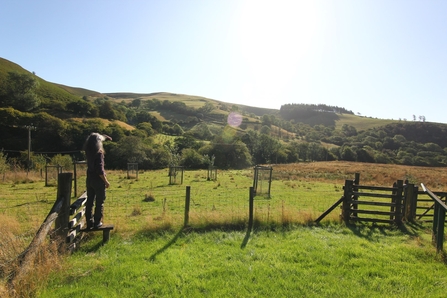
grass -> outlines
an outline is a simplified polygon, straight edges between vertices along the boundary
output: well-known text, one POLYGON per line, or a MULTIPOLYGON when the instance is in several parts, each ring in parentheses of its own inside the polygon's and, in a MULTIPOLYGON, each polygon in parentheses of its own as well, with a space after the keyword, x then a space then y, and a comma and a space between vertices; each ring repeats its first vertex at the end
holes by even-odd
MULTIPOLYGON (((286 165, 274 165, 271 198, 260 196, 255 198, 255 232, 247 235, 249 187, 254 183, 252 169, 242 170, 218 171, 217 181, 207 181, 206 171, 185 171, 183 185, 169 185, 168 170, 140 172, 137 179, 128 179, 125 171, 107 171, 112 187, 108 190, 105 206, 105 223, 115 225, 110 242, 101 247, 101 234, 90 235, 81 245, 81 250, 71 256, 59 259, 50 265, 42 259, 38 278, 33 277, 22 289, 28 289, 22 297, 33 296, 38 290, 41 297, 65 296, 86 293, 86 297, 126 294, 132 297, 167 296, 289 296, 293 293, 305 296, 359 296, 370 292, 369 297, 384 294, 409 296, 412 291, 420 296, 435 297, 439 294, 439 285, 445 285, 443 255, 436 254, 429 231, 423 226, 409 226, 409 232, 374 226, 345 227, 339 223, 339 209, 334 210, 323 222, 321 226, 313 226, 311 222, 342 196, 344 180, 354 178, 354 173, 359 172, 362 185, 389 186, 398 179, 409 179, 411 183, 424 183, 434 191, 446 190, 447 176, 445 169, 337 162, 286 165), (191 186, 190 228, 179 234, 184 220, 185 185, 191 186), (100 285, 92 290, 90 286, 96 276, 100 285), (45 286, 46 275, 53 271, 50 279, 45 286)), ((56 186, 45 187, 43 178, 35 172, 25 173, 8 173, 0 184, 0 276, 4 282, 8 275, 12 258, 25 249, 55 201, 56 186)), ((50 241, 41 256, 54 251, 50 241)), ((78 186, 82 187, 85 178, 81 175, 78 179, 78 186)), ((0 285, 0 296, 5 296, 0 285)))
POLYGON ((356 115, 348 114, 337 115, 340 119, 336 121, 336 129, 340 129, 345 124, 353 126, 358 130, 356 131, 361 131, 378 127, 384 126, 391 123, 395 123, 399 121, 398 119, 392 120, 394 119, 381 119, 366 117, 361 117, 356 115))
POLYGON ((254 232, 246 243, 246 231, 218 231, 183 233, 168 232, 158 233, 141 231, 128 240, 116 235, 106 246, 98 247, 96 241, 89 241, 64 264, 64 270, 52 275, 46 287, 39 292, 40 297, 195 297, 411 297, 441 297, 445 295, 447 268, 431 246, 426 244, 427 240, 417 235, 421 228, 416 226, 415 234, 404 233, 399 230, 369 226, 345 227, 338 225, 329 225, 321 227, 302 226, 295 229, 286 229, 278 231, 260 230, 254 232))

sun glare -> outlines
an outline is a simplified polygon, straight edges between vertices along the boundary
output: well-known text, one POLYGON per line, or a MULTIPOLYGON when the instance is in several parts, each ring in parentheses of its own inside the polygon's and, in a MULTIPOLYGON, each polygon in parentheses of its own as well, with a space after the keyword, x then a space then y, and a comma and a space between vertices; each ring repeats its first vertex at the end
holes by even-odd
POLYGON ((246 90, 247 95, 251 92, 253 84, 257 88, 274 88, 278 90, 285 84, 289 85, 303 69, 308 67, 309 57, 312 53, 318 28, 319 21, 316 6, 313 1, 263 1, 247 0, 240 5, 235 24, 237 39, 237 52, 241 63, 245 68, 248 82, 243 83, 251 90, 246 90))

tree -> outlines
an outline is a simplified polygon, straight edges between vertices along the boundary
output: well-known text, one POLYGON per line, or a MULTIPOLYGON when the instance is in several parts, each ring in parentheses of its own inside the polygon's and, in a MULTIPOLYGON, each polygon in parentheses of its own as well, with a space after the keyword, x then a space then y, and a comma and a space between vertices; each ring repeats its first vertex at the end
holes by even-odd
POLYGON ((345 124, 343 124, 342 129, 343 134, 348 137, 352 136, 356 136, 357 135, 357 131, 356 128, 351 125, 345 124))
POLYGON ((268 126, 269 128, 272 124, 271 117, 268 117, 270 116, 266 114, 262 116, 262 125, 264 126, 268 126))
POLYGON ((139 98, 134 99, 131 103, 131 106, 137 108, 137 109, 141 106, 142 100, 139 98))
POLYGON ((136 128, 142 130, 146 132, 147 136, 152 136, 154 133, 154 131, 152 127, 151 123, 147 122, 142 122, 138 124, 137 124, 136 128))
POLYGON ((204 114, 204 115, 208 115, 210 113, 214 110, 214 105, 210 102, 206 102, 204 106, 200 107, 198 110, 198 112, 204 114))
POLYGON ((15 71, 13 72, 8 72, 4 94, 0 95, 0 105, 4 107, 10 106, 16 109, 23 111, 28 111, 32 110, 40 105, 40 100, 35 92, 39 84, 35 77, 33 75, 25 73, 20 73, 15 71))
POLYGON ((277 154, 281 147, 281 144, 275 139, 267 135, 263 134, 261 134, 258 141, 258 145, 254 154, 255 160, 255 162, 259 164, 268 163, 275 163, 277 162, 276 158, 277 154))
POLYGON ((270 135, 271 129, 269 126, 265 125, 263 125, 260 130, 260 133, 266 135, 270 135))
POLYGON ((342 150, 341 151, 341 159, 347 161, 355 161, 357 157, 355 152, 348 146, 344 146, 342 150))
POLYGON ((111 120, 118 119, 115 111, 113 108, 111 103, 107 101, 104 101, 102 105, 100 106, 99 111, 99 116, 102 118, 109 119, 111 120))
POLYGON ((197 169, 198 168, 203 168, 205 165, 204 161, 205 161, 203 156, 199 154, 196 150, 190 148, 186 148, 182 150, 181 161, 181 163, 184 167, 189 168, 197 169))
POLYGON ((242 169, 251 166, 251 156, 247 147, 243 142, 237 139, 232 139, 230 140, 223 136, 222 135, 215 138, 215 140, 211 143, 211 147, 207 151, 209 152, 201 152, 206 154, 215 156, 215 165, 220 168, 225 169, 231 168, 242 169))
POLYGON ((195 149, 195 150, 199 149, 200 145, 194 138, 194 137, 188 134, 186 134, 181 137, 177 137, 174 141, 174 142, 180 152, 181 150, 188 148, 195 149))
POLYGON ((241 139, 246 145, 251 155, 254 156, 256 148, 258 147, 259 135, 260 134, 256 131, 252 130, 248 130, 242 137, 241 139))
POLYGON ((111 163, 116 167, 125 168, 128 162, 137 163, 142 164, 147 158, 147 153, 148 147, 144 143, 141 138, 133 136, 123 137, 105 156, 107 160, 107 158, 114 161, 111 163))

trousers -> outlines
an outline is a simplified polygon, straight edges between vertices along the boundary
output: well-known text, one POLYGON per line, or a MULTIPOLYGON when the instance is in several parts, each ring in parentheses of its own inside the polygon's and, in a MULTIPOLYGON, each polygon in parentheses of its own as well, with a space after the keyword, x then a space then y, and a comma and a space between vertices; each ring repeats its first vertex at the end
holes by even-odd
POLYGON ((106 198, 106 189, 104 181, 100 177, 96 175, 87 175, 86 181, 87 195, 86 210, 85 215, 86 217, 87 229, 99 224, 103 218, 104 207, 104 203, 106 198), (93 206, 95 206, 94 213, 93 212, 93 206))

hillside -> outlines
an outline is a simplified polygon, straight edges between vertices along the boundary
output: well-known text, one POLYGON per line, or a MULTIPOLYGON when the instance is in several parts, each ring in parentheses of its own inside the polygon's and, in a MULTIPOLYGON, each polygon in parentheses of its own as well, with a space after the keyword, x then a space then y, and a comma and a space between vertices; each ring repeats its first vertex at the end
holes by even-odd
POLYGON ((147 168, 165 167, 170 163, 180 163, 188 167, 206 167, 209 161, 203 157, 216 156, 216 166, 225 168, 244 167, 256 164, 327 160, 339 160, 431 166, 447 166, 447 142, 444 137, 447 133, 447 125, 438 123, 377 119, 354 115, 349 109, 324 105, 289 104, 281 106, 280 110, 246 106, 193 95, 159 92, 143 94, 123 92, 101 94, 100 92, 48 82, 14 63, 0 57, 0 147, 11 157, 23 158, 19 153, 27 148, 28 136, 25 127, 33 124, 37 129, 33 134, 33 152, 50 155, 62 151, 79 156, 84 137, 94 130, 113 136, 114 143, 109 145, 110 154, 114 159, 109 165, 117 168, 124 167, 128 160, 135 160, 147 168), (163 145, 153 140, 155 135, 165 135, 173 137, 163 145))

